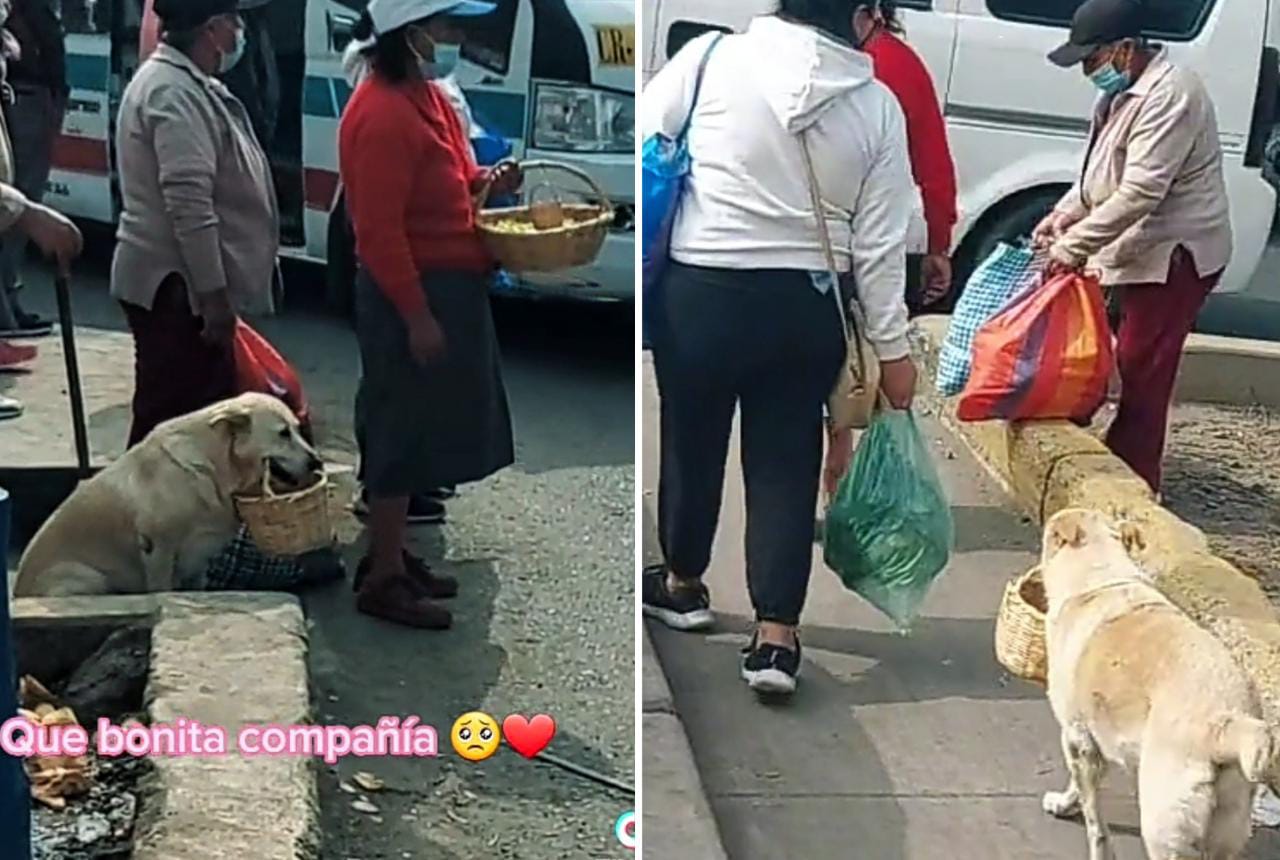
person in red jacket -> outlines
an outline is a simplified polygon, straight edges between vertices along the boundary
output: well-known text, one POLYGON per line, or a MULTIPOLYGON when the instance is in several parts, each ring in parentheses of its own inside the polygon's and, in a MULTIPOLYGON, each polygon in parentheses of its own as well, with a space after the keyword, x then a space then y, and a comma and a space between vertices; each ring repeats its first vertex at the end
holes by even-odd
POLYGON ((921 192, 928 235, 926 253, 909 267, 908 304, 914 314, 944 298, 953 284, 950 254, 957 217, 957 186, 955 166, 948 144, 945 122, 932 78, 922 59, 902 38, 904 31, 893 0, 880 0, 860 6, 855 12, 854 28, 862 50, 872 56, 876 75, 898 98, 906 118, 910 160, 914 179, 921 192))
MULTIPOLYGON (((473 196, 491 175, 477 164, 455 109, 436 81, 450 74, 463 35, 452 19, 459 16, 488 14, 495 4, 454 0, 371 0, 353 35, 365 42, 371 72, 358 86, 340 119, 339 166, 360 265, 356 283, 356 324, 363 372, 356 401, 357 435, 362 439, 361 479, 369 498, 370 550, 356 573, 357 609, 363 613, 415 627, 441 629, 451 626, 451 613, 433 600, 455 596, 457 580, 437 574, 407 552, 405 541, 409 498, 433 488, 481 480, 515 461, 511 424, 487 289, 495 266, 476 232, 473 196)), ((494 168, 497 193, 514 193, 521 181, 519 169, 509 163, 494 168)))

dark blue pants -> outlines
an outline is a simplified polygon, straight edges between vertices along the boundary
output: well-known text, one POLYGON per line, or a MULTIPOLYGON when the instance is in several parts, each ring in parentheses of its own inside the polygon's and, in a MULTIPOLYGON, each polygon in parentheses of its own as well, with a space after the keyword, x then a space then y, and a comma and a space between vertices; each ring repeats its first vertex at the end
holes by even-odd
POLYGON ((652 320, 653 358, 661 402, 661 464, 659 494, 659 530, 666 563, 679 577, 700 578, 708 566, 719 516, 734 409, 740 410, 741 458, 746 504, 746 571, 750 595, 758 620, 797 625, 807 594, 823 448, 823 407, 843 362, 846 349, 833 296, 815 291, 807 274, 799 271, 706 269, 670 263, 652 320))
MULTIPOLYGON (((30 802, 29 789, 21 760, 0 752, 0 858, 27 858, 31 856, 30 837, 30 802)), ((0 724, 17 714, 16 689, 13 640, 9 608, 7 569, 7 563, 2 566, 6 573, 4 599, 0 601, 0 724)), ((10 518, 10 500, 7 492, 0 488, 0 549, 7 561, 10 518)))

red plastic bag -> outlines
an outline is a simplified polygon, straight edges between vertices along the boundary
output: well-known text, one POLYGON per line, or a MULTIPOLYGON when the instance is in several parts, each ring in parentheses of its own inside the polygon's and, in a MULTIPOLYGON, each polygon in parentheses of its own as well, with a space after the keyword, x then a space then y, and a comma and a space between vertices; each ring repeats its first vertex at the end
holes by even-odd
POLYGON ((1029 290, 980 328, 973 344, 973 371, 959 400, 957 415, 962 421, 1052 419, 1089 420, 1103 403, 1114 364, 1114 349, 1102 291, 1096 278, 1075 274, 1060 274, 1029 290))
POLYGON ((234 347, 238 389, 240 393, 257 392, 275 396, 285 403, 294 413, 305 428, 309 427, 309 409, 298 374, 285 358, 259 333, 243 320, 238 320, 234 347))

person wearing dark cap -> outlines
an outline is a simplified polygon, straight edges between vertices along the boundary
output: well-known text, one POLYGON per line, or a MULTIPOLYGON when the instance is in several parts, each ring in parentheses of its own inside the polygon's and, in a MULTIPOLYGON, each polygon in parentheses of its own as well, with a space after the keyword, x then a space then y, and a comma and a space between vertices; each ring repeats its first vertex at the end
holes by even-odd
POLYGON ((1075 13, 1069 41, 1050 54, 1050 60, 1063 68, 1079 67, 1100 91, 1081 178, 1035 231, 1035 243, 1048 251, 1056 270, 1096 270, 1105 286, 1116 291, 1122 316, 1117 335, 1117 361, 1122 384, 1119 411, 1106 436, 1109 448, 1159 493, 1170 403, 1183 347, 1205 302, 1232 258, 1232 232, 1215 109, 1203 81, 1192 71, 1171 63, 1164 48, 1144 38, 1145 7, 1135 0, 1088 0, 1075 13))
POLYGON ((155 0, 155 11, 161 22, 162 42, 133 75, 121 99, 116 138, 122 208, 111 275, 111 294, 121 302, 134 337, 136 366, 130 447, 140 441, 158 424, 237 394, 233 341, 238 314, 272 313, 278 242, 278 213, 267 158, 255 137, 244 107, 215 76, 234 67, 244 52, 245 40, 236 0, 155 0))

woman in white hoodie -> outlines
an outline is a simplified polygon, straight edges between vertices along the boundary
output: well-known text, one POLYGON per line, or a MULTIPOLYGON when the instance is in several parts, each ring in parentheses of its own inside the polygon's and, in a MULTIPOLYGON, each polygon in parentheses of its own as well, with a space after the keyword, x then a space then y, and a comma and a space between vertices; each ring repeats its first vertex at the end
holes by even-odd
MULTIPOLYGON (((871 58, 853 47, 856 0, 781 0, 779 14, 756 18, 743 35, 699 37, 672 59, 642 93, 645 134, 676 135, 689 117, 692 169, 671 238, 671 260, 653 317, 653 354, 662 407, 659 527, 666 563, 643 576, 645 614, 683 631, 711 626, 710 596, 701 579, 709 563, 735 406, 741 409, 741 443, 747 507, 746 543, 747 579, 758 623, 742 665, 742 676, 758 693, 792 693, 801 661, 797 629, 807 590, 823 451, 823 408, 846 354, 843 333, 811 198, 800 137, 810 149, 840 276, 850 274, 866 320, 865 335, 880 358, 884 392, 895 408, 910 407, 916 379, 907 341, 908 313, 904 298, 906 240, 914 192, 903 113, 893 94, 875 79, 871 58), (696 105, 694 95, 704 57, 706 61, 696 105)), ((850 433, 828 433, 830 471, 844 472, 852 450, 850 433)))

